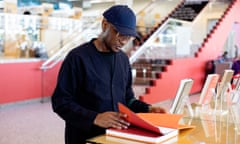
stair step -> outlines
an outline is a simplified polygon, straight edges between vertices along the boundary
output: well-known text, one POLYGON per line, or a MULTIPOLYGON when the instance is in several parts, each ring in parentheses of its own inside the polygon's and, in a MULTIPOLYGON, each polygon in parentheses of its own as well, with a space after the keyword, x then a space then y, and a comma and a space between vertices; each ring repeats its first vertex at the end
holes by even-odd
POLYGON ((136 98, 138 99, 139 97, 140 96, 145 94, 146 92, 146 90, 147 86, 141 85, 133 85, 133 90, 136 98))
POLYGON ((137 70, 136 73, 136 77, 138 77, 143 78, 141 77, 150 78, 159 78, 160 77, 159 74, 163 71, 150 71, 152 70, 148 71, 137 70))
POLYGON ((146 73, 154 71, 157 72, 161 72, 165 71, 165 67, 140 67, 136 68, 131 68, 134 69, 136 70, 136 72, 146 73))
POLYGON ((146 78, 142 77, 143 78, 139 77, 135 77, 134 80, 133 84, 135 85, 139 85, 150 86, 152 85, 152 81, 156 79, 154 78, 148 78, 144 77, 146 78))
POLYGON ((132 68, 156 68, 161 67, 159 68, 166 66, 166 64, 156 64, 152 63, 154 64, 148 63, 134 63, 132 66, 132 68))
POLYGON ((177 9, 171 16, 172 18, 181 19, 179 20, 193 21, 195 18, 201 11, 206 5, 209 2, 205 1, 197 1, 195 2, 186 2, 177 9))
POLYGON ((142 64, 160 64, 167 65, 171 63, 171 60, 169 59, 138 59, 137 61, 132 64, 135 65, 139 63, 142 64))

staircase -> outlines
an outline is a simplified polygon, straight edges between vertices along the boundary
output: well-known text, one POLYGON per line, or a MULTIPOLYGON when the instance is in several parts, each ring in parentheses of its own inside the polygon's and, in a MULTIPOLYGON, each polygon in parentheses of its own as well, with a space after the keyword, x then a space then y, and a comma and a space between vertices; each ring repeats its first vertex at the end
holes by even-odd
MULTIPOLYGON (((215 54, 216 49, 210 50, 215 46, 213 45, 207 47, 211 49, 205 50, 206 46, 206 43, 208 43, 212 37, 212 35, 206 35, 208 37, 200 48, 195 57, 180 59, 171 59, 151 58, 145 59, 147 58, 138 57, 137 59, 133 59, 130 55, 130 60, 133 70, 134 77, 133 82, 134 86, 133 87, 137 98, 144 101, 149 103, 153 103, 168 99, 174 97, 178 87, 178 82, 182 79, 187 77, 191 77, 194 81, 193 91, 191 92, 196 92, 200 90, 202 85, 204 76, 201 72, 204 68, 205 60, 215 57, 216 53, 215 54)), ((158 27, 162 26, 172 14, 170 14, 167 18, 162 21, 157 27, 153 28, 149 34, 143 36, 139 44, 140 47, 136 49, 136 52, 141 51, 141 46, 145 47, 144 46, 148 41, 152 37, 157 35, 155 32, 159 29, 158 27)), ((219 40, 214 40, 213 44, 214 43, 219 40)), ((224 36, 228 36, 225 32, 224 36)), ((224 44, 220 44, 222 45, 217 48, 219 48, 224 44)), ((176 9, 172 12, 174 13, 176 9)), ((222 36, 222 34, 217 34, 222 36)))
POLYGON ((177 9, 176 10, 170 17, 181 20, 188 21, 193 21, 205 6, 207 5, 208 1, 187 1, 186 3, 185 1, 183 5, 182 5, 177 9))
POLYGON ((140 85, 144 85, 151 86, 152 84, 152 80, 154 80, 161 77, 161 72, 164 72, 165 70, 165 66, 168 64, 170 64, 170 60, 158 59, 138 59, 137 61, 132 64, 132 69, 135 76, 133 85, 134 84, 136 86, 140 85))
MULTIPOLYGON (((194 81, 194 85, 192 89, 191 93, 195 93, 200 91, 202 87, 204 80, 204 71, 205 63, 206 59, 212 59, 217 56, 212 55, 208 57, 202 55, 202 51, 202 47, 205 47, 205 43, 210 42, 206 40, 205 41, 195 55, 196 56, 180 59, 158 59, 160 58, 152 59, 144 59, 140 58, 132 62, 132 66, 134 78, 133 85, 134 83, 134 89, 136 97, 146 102, 152 103, 171 98, 175 96, 178 86, 178 81, 184 78, 192 78, 194 81), (199 58, 199 53, 201 53, 201 55, 199 58)), ((184 21, 189 21, 193 22, 197 16, 207 4, 207 1, 204 1, 196 3, 184 2, 170 14, 168 18, 173 18, 178 19, 184 21)), ((158 27, 153 28, 151 32, 143 37, 142 42, 143 46, 147 42, 149 38, 153 36, 158 28, 162 26, 163 23, 167 21, 167 19, 160 24, 159 23, 158 27)), ((212 52, 210 53, 206 52, 203 54, 208 55, 214 53, 212 52)), ((208 34, 206 39, 211 39, 208 34)), ((223 45, 221 45, 218 50, 219 51, 223 45)), ((228 11, 229 9, 225 10, 228 11)), ((130 61, 131 63, 131 56, 130 61)), ((213 28, 216 29, 216 27, 213 28)))
POLYGON ((146 88, 153 86, 154 84, 153 85, 154 80, 161 78, 161 73, 165 71, 166 71, 166 65, 167 65, 171 64, 171 60, 165 59, 138 59, 137 61, 132 64, 133 82, 133 87, 135 94, 136 97, 139 98, 139 96, 145 94, 146 92, 146 88))

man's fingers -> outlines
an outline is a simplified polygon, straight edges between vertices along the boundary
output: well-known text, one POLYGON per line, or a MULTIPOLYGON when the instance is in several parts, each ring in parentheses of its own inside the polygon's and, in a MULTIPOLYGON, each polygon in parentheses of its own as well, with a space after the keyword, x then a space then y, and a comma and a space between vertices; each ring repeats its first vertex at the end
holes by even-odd
POLYGON ((111 127, 119 129, 127 129, 129 125, 130 124, 123 121, 116 121, 112 123, 111 122, 111 127))
POLYGON ((96 118, 95 119, 94 124, 98 125, 98 126, 106 128, 111 127, 120 129, 124 128, 124 129, 126 128, 131 124, 129 123, 123 119, 126 118, 127 115, 125 114, 114 112, 106 112, 104 113, 98 114, 96 118))

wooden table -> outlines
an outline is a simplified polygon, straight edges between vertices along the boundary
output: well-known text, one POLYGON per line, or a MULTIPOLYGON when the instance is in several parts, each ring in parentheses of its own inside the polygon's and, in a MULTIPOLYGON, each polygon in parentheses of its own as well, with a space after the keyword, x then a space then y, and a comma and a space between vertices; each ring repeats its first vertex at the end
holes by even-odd
MULTIPOLYGON (((188 144, 240 144, 240 123, 233 120, 232 113, 229 111, 225 113, 220 114, 216 114, 210 111, 203 111, 199 113, 194 117, 183 117, 180 121, 181 124, 193 125, 197 127, 193 130, 182 132, 181 131, 175 142, 171 142, 169 143, 188 144)), ((109 136, 103 135, 89 139, 89 144, 93 143, 104 144, 145 144, 141 142, 127 140, 109 136)))

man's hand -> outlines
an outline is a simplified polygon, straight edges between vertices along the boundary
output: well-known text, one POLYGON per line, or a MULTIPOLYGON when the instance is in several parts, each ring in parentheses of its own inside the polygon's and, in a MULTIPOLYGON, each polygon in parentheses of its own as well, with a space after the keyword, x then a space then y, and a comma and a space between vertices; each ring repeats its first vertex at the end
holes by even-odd
POLYGON ((149 112, 154 113, 166 113, 166 110, 163 108, 159 107, 149 106, 149 112))
POLYGON ((130 124, 131 123, 129 123, 122 118, 127 117, 127 116, 128 115, 117 112, 105 112, 103 113, 99 113, 96 117, 94 121, 94 124, 100 127, 107 128, 114 127, 112 128, 121 129, 127 129, 130 124))

